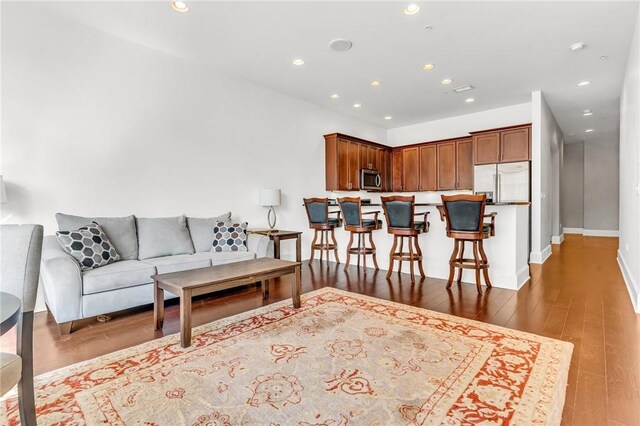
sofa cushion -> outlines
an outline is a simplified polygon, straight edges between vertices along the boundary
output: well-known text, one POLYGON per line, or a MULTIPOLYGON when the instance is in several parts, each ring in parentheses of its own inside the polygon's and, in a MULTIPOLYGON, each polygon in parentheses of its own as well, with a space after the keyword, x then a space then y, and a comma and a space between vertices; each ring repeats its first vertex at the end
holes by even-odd
POLYGON ((194 254, 178 255, 146 259, 142 262, 152 265, 156 268, 158 274, 162 274, 187 270, 207 267, 211 266, 211 261, 209 256, 206 255, 209 253, 198 253, 194 254))
POLYGON ((229 212, 219 216, 210 218, 197 218, 187 217, 187 223, 195 251, 196 252, 205 252, 211 249, 213 240, 214 238, 213 229, 217 222, 228 222, 231 218, 231 212, 229 212))
POLYGON ((252 252, 211 252, 206 254, 208 254, 211 261, 212 266, 227 264, 236 262, 250 260, 255 259, 256 255, 252 252))
POLYGON ((136 232, 135 216, 119 217, 84 217, 65 214, 57 213, 56 218, 58 225, 59 231, 71 231, 87 225, 93 222, 98 223, 120 256, 121 260, 134 260, 138 258, 138 242, 136 232))
POLYGON ((78 261, 82 270, 89 270, 107 265, 120 260, 119 255, 101 228, 97 223, 93 222, 76 230, 55 232, 57 237, 65 251, 78 261))
POLYGON ((186 217, 184 216, 157 218, 144 218, 136 217, 137 228, 138 232, 139 254, 138 258, 141 260, 173 255, 188 254, 194 254, 193 246, 186 222, 186 217))
POLYGON ((236 252, 234 251, 244 252, 248 251, 246 239, 247 239, 246 230, 247 226, 247 222, 238 223, 226 222, 218 222, 213 229, 214 237, 211 249, 212 252, 236 252))
POLYGON ((145 284, 153 282, 151 276, 156 274, 156 270, 154 266, 140 261, 130 260, 126 260, 117 262, 95 269, 83 272, 83 294, 91 294, 96 293, 145 284))

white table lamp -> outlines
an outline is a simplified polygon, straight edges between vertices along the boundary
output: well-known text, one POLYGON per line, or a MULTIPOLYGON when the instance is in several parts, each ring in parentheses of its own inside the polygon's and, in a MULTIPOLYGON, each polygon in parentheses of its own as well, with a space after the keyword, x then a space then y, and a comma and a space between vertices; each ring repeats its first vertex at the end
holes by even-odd
POLYGON ((279 206, 281 201, 281 193, 280 189, 260 189, 260 202, 261 206, 269 207, 267 218, 270 229, 274 229, 276 224, 276 214, 273 206, 279 206))
POLYGON ((8 203, 7 202, 7 200, 6 191, 2 175, 0 175, 0 204, 8 203))

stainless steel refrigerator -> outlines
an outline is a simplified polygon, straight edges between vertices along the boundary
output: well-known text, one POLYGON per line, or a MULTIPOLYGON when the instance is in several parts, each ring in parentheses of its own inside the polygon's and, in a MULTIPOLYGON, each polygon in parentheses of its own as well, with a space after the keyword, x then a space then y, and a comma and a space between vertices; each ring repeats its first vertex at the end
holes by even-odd
POLYGON ((474 167, 474 194, 486 193, 488 201, 490 200, 494 203, 517 202, 530 201, 530 163, 527 161, 523 162, 497 164, 479 165, 474 167))

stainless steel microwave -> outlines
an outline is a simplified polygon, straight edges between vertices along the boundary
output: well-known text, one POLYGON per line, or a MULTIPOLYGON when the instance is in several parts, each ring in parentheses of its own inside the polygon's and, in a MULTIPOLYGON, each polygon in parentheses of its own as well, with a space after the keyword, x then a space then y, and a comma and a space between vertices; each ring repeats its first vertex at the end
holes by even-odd
POLYGON ((374 191, 381 190, 382 182, 381 177, 378 171, 374 170, 366 169, 361 169, 360 174, 360 189, 374 191))

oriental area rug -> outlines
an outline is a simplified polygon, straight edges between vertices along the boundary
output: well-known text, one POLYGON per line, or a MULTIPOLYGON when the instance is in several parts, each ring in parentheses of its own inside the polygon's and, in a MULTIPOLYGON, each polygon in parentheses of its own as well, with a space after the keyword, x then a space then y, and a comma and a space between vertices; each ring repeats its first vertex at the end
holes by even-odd
MULTIPOLYGON (((193 329, 193 345, 183 350, 177 334, 39 376, 35 379, 38 425, 187 425, 199 426, 260 425, 335 426, 358 425, 517 425, 560 424, 572 346, 565 342, 329 288, 304 294, 301 308, 294 309, 289 299, 193 329)), ((1 401, 0 423, 12 425, 19 423, 16 398, 1 401)))

